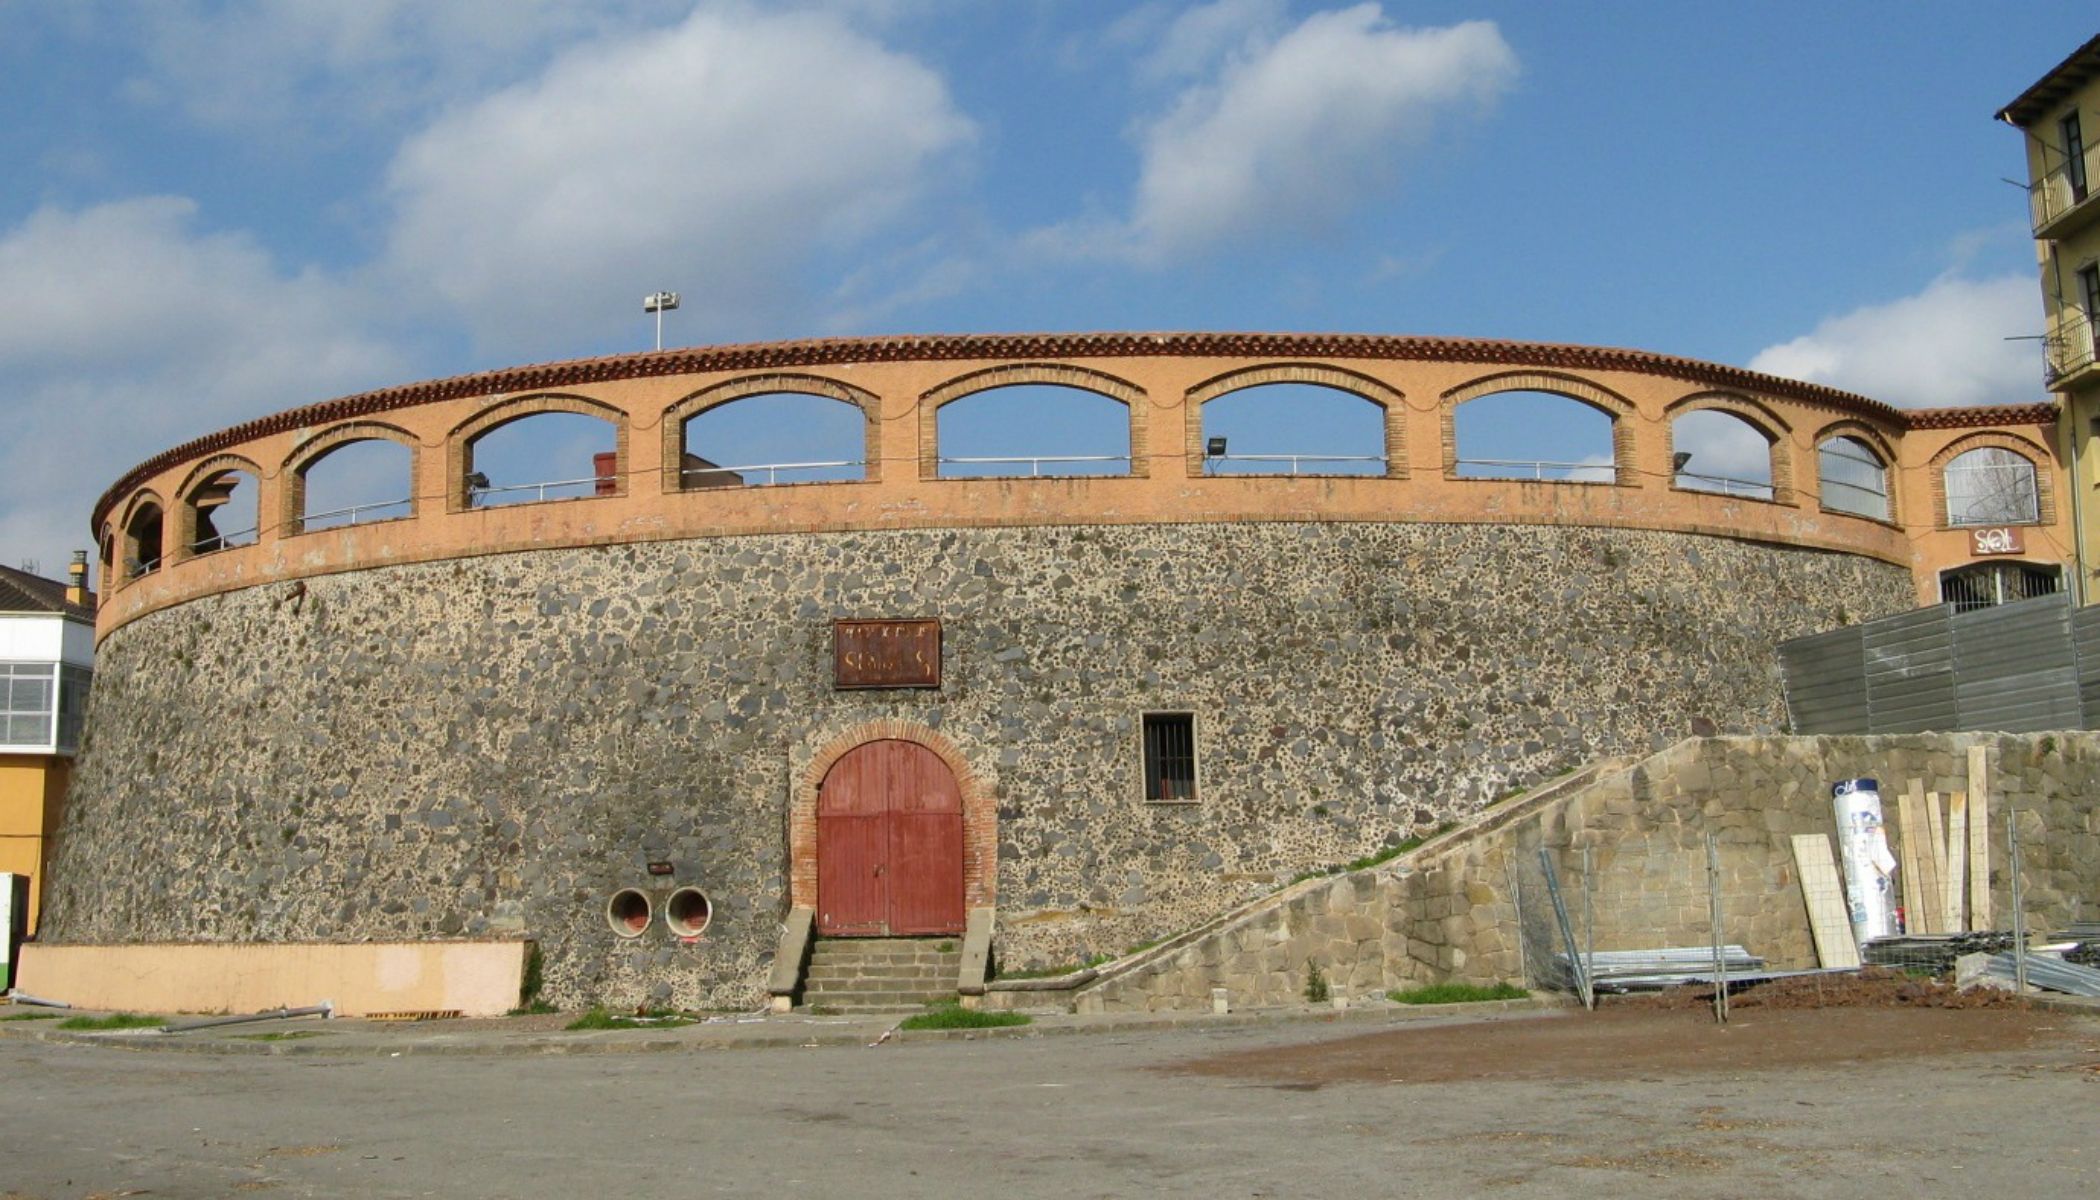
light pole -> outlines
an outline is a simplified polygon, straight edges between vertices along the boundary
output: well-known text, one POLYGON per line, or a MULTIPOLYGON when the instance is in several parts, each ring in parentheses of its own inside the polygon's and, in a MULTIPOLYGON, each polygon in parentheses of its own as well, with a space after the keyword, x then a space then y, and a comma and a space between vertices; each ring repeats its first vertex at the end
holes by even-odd
POLYGON ((670 291, 659 291, 644 298, 644 313, 653 313, 656 317, 656 350, 662 350, 662 324, 664 311, 678 309, 680 301, 679 293, 670 291))

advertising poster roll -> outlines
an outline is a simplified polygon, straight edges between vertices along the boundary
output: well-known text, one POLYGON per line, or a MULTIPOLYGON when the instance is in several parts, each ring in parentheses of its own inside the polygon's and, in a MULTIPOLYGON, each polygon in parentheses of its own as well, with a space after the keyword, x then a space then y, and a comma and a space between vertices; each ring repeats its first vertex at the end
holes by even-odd
POLYGON ((1863 945, 1870 939, 1897 934, 1892 877, 1897 865, 1886 841, 1877 779, 1861 778, 1837 782, 1832 791, 1848 911, 1856 942, 1863 945))

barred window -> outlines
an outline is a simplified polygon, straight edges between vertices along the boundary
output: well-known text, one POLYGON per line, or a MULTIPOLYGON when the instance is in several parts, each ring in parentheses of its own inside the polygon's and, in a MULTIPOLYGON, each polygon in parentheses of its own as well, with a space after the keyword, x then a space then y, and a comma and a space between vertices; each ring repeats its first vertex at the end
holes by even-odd
POLYGON ((1153 801, 1194 801, 1197 797, 1197 780, 1194 717, 1192 713, 1147 713, 1142 718, 1145 799, 1153 801))
POLYGON ((1958 612, 1967 612, 2025 599, 2054 594, 2063 590, 2062 572, 2060 567, 2031 565, 2017 562, 1978 563, 1941 573, 1940 582, 1942 602, 1953 604, 1958 612))
POLYGON ((49 663, 0 663, 0 745, 44 747, 53 745, 56 684, 56 667, 49 663))
POLYGON ((2039 511, 2034 464, 2024 456, 2007 448, 1985 447, 1968 451, 1954 458, 1944 469, 1948 524, 1956 526, 2037 523, 2039 511))

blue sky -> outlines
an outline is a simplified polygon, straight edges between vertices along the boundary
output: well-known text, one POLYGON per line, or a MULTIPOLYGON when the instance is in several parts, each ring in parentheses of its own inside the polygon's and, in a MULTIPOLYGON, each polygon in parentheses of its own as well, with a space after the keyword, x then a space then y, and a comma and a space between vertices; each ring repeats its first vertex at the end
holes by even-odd
POLYGON ((106 483, 155 450, 252 416, 371 387, 498 366, 648 348, 640 297, 662 286, 684 293, 665 340, 685 344, 859 333, 1109 329, 1326 330, 1503 337, 1638 347, 1813 378, 1910 406, 2042 399, 2035 332, 2041 312, 2025 225, 2020 137, 1990 114, 2095 31, 2090 3, 1957 4, 1177 3, 1110 4, 1065 0, 837 0, 765 5, 662 0, 0 1, 0 293, 0 393, 11 435, 0 449, 0 558, 58 571, 106 483))

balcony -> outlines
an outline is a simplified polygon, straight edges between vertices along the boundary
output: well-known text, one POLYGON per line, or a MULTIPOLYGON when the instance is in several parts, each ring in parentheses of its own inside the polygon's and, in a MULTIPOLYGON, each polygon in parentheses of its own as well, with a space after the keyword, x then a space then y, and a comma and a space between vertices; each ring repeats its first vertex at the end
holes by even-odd
POLYGON ((2096 358, 2095 331, 2091 317, 2078 309, 2066 307, 2059 311, 2051 333, 2046 339, 2046 383, 2053 391, 2070 391, 2100 379, 2095 373, 2096 358))
POLYGON ((2062 240, 2086 226, 2100 213, 2100 203, 2095 203, 2096 183, 2100 183, 2100 147, 2081 148, 2078 160, 2063 162, 2034 182, 2029 189, 2033 234, 2039 240, 2062 240))

